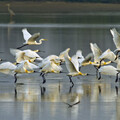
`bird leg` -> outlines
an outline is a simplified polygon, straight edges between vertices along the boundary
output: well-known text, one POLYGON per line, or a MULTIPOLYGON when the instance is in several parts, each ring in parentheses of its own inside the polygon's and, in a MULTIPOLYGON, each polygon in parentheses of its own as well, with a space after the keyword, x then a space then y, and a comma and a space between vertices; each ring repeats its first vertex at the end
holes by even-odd
POLYGON ((43 81, 43 85, 46 81, 45 76, 45 73, 43 73, 42 75, 43 81))
POLYGON ((17 75, 16 77, 17 73, 15 73, 14 76, 15 80, 14 83, 18 82, 17 81, 17 75))
POLYGON ((81 69, 81 67, 79 67, 79 72, 81 69))
POLYGON ((98 77, 99 75, 98 80, 102 79, 101 78, 101 74, 102 73, 98 72, 98 77))
POLYGON ((98 69, 95 65, 94 67, 96 70, 96 76, 98 79, 98 69))
POLYGON ((115 61, 118 57, 118 55, 120 51, 118 50, 115 55, 116 55, 115 59, 114 59, 115 61))
POLYGON ((69 76, 69 79, 72 84, 73 86, 74 84, 72 80, 72 76, 69 76))
POLYGON ((119 74, 119 73, 116 74, 116 78, 115 82, 118 82, 119 74))
POLYGON ((40 75, 41 77, 43 74, 43 72, 41 72, 40 75))
POLYGON ((116 91, 116 95, 118 95, 118 88, 119 87, 115 86, 116 91))
POLYGON ((29 44, 25 44, 21 46, 16 49, 19 49, 23 47, 28 45, 29 44))

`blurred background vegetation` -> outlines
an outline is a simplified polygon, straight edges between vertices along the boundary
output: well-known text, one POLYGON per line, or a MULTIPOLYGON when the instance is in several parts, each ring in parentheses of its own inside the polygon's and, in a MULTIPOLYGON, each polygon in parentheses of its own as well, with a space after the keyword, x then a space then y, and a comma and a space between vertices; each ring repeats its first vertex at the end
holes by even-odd
MULTIPOLYGON (((16 1, 20 1, 18 2, 23 1, 35 1, 44 2, 48 1, 53 2, 51 1, 58 2, 62 1, 67 2, 83 2, 96 3, 120 3, 120 0, 9 0, 10 1, 8 2, 16 1)), ((0 0, 0 1, 4 1, 2 2, 7 1, 8 1, 8 0, 0 0)))

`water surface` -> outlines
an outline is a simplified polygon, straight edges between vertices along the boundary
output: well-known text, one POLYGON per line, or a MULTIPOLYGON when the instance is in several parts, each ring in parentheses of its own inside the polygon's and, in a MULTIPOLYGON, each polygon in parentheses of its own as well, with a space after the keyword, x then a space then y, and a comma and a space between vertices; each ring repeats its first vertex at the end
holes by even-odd
MULTIPOLYGON (((119 91, 120 87, 119 83, 115 83, 115 77, 107 76, 102 76, 102 80, 98 81, 95 75, 91 76, 83 76, 72 78, 75 84, 73 87, 69 82, 69 80, 65 73, 61 74, 48 74, 46 77, 47 83, 43 85, 42 82, 42 78, 37 73, 27 74, 18 75, 18 84, 14 85, 14 78, 13 76, 0 73, 0 117, 4 120, 10 120, 8 119, 17 120, 31 120, 35 119, 50 120, 59 120, 63 119, 64 120, 68 119, 73 120, 73 119, 92 120, 102 120, 100 119, 109 120, 119 120, 120 116, 120 104, 119 100, 120 96, 119 91), (66 103, 73 104, 79 101, 80 99, 80 103, 70 108, 69 109, 66 103)), ((0 14, 0 42, 1 40, 0 48, 1 54, 0 52, 0 57, 6 60, 10 61, 15 62, 14 57, 10 54, 9 49, 12 48, 16 48, 22 45, 24 41, 21 30, 26 27, 31 34, 38 32, 42 33, 40 37, 48 39, 48 41, 45 41, 42 45, 38 46, 27 46, 22 49, 37 49, 44 50, 46 53, 39 53, 41 57, 45 58, 47 56, 52 54, 59 55, 59 53, 67 48, 71 48, 70 52, 70 56, 74 55, 77 50, 79 49, 83 51, 83 55, 86 56, 90 51, 91 53, 89 42, 97 43, 100 48, 103 51, 109 48, 113 51, 115 48, 110 31, 111 28, 116 27, 118 31, 120 31, 119 27, 120 17, 119 12, 115 14, 109 13, 98 13, 100 14, 91 13, 83 14, 85 13, 75 14, 51 14, 47 13, 41 14, 16 14, 15 18, 10 19, 8 13, 0 14)), ((95 70, 93 66, 89 66, 82 68, 82 72, 86 72, 90 73, 95 74, 95 70)), ((66 69, 63 70, 66 71, 66 69)))

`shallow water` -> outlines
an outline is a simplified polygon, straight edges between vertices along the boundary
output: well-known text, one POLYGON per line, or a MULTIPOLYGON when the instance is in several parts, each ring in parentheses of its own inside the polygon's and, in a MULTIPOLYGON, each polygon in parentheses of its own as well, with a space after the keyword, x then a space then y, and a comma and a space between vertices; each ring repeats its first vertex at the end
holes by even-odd
MULTIPOLYGON (((73 87, 69 82, 69 80, 65 73, 61 74, 48 74, 46 77, 47 83, 43 85, 42 82, 42 78, 37 73, 27 74, 18 75, 18 82, 15 86, 13 76, 0 73, 0 117, 4 120, 10 120, 8 119, 17 120, 34 120, 32 119, 53 120, 79 119, 86 120, 102 120, 100 119, 109 120, 120 120, 120 95, 119 91, 120 87, 119 83, 115 83, 115 77, 107 76, 102 76, 102 80, 98 81, 95 75, 91 76, 83 76, 72 78, 75 84, 73 87), (80 103, 69 108, 66 103, 73 104, 79 101, 80 99, 80 103)), ((46 53, 39 53, 41 57, 45 57, 51 54, 59 55, 59 53, 69 47, 71 48, 70 52, 70 56, 74 54, 79 49, 83 50, 83 55, 86 56, 90 51, 91 53, 89 42, 97 43, 103 51, 109 48, 114 51, 115 46, 112 40, 112 37, 110 33, 110 28, 116 27, 120 32, 119 25, 120 18, 118 13, 114 14, 108 13, 101 13, 97 14, 93 13, 83 14, 85 13, 77 14, 26 14, 19 14, 15 16, 10 21, 8 14, 2 14, 1 12, 0 17, 0 53, 0 57, 6 60, 14 62, 14 57, 9 53, 9 48, 16 48, 22 45, 24 41, 21 30, 25 27, 29 29, 27 30, 32 34, 36 32, 41 32, 41 38, 45 38, 49 41, 45 41, 42 45, 38 46, 30 46, 22 48, 24 49, 37 49, 44 50, 46 53)), ((91 65, 86 67, 82 68, 82 72, 86 72, 90 73, 95 74, 95 69, 91 65)))

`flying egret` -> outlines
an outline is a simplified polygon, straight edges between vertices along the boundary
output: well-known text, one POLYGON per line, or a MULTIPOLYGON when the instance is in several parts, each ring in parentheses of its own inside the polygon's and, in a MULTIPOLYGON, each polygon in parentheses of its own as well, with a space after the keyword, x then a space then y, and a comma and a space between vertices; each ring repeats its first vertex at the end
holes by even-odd
POLYGON ((118 63, 118 62, 120 59, 115 57, 117 56, 113 53, 115 52, 113 52, 109 49, 106 50, 106 51, 102 53, 103 54, 99 57, 101 60, 101 61, 105 59, 107 59, 111 61, 111 62, 118 63))
POLYGON ((103 66, 98 69, 98 70, 100 74, 99 78, 97 79, 101 79, 101 74, 108 75, 116 76, 116 78, 115 82, 119 81, 118 80, 118 77, 120 76, 118 76, 120 72, 120 70, 119 70, 113 66, 111 65, 105 65, 107 66, 103 66))
POLYGON ((52 60, 54 60, 54 63, 58 65, 62 64, 61 63, 61 59, 56 55, 50 55, 48 56, 41 61, 38 65, 41 69, 42 68, 52 60))
POLYGON ((45 76, 46 73, 60 73, 62 71, 62 67, 59 65, 55 64, 55 60, 53 59, 51 59, 51 60, 47 62, 39 72, 42 73, 40 75, 42 76, 43 80, 43 85, 46 81, 45 76))
POLYGON ((40 57, 36 52, 38 52, 38 50, 36 50, 34 51, 29 49, 25 50, 21 50, 10 48, 10 52, 12 55, 16 57, 16 62, 19 63, 22 61, 26 60, 30 60, 28 61, 32 62, 37 59, 37 60, 41 61, 44 59, 40 57))
POLYGON ((25 46, 30 45, 38 45, 42 44, 42 41, 46 41, 48 39, 43 39, 43 38, 39 40, 39 42, 36 41, 36 39, 40 37, 40 33, 35 33, 32 35, 28 32, 27 28, 23 28, 25 29, 22 29, 23 36, 25 40, 25 43, 22 44, 25 44, 21 46, 16 49, 19 49, 25 46))
POLYGON ((97 45, 96 43, 92 44, 94 43, 90 43, 90 47, 92 52, 94 56, 94 62, 89 63, 92 64, 96 69, 96 75, 98 78, 98 67, 101 65, 99 64, 104 65, 106 65, 111 63, 111 61, 106 62, 102 60, 103 61, 101 61, 100 57, 102 55, 102 51, 101 50, 97 45), (100 63, 100 61, 102 62, 100 63))
POLYGON ((20 74, 23 73, 31 73, 36 72, 34 70, 39 68, 39 67, 31 63, 27 60, 23 61, 17 65, 17 66, 14 70, 14 76, 15 80, 14 83, 18 82, 17 81, 17 76, 16 75, 20 73, 20 74))
POLYGON ((83 54, 82 56, 82 51, 81 50, 77 50, 76 55, 78 60, 79 66, 79 71, 83 65, 84 66, 85 66, 90 64, 93 57, 93 55, 94 54, 90 53, 84 58, 83 54))
POLYGON ((9 62, 5 62, 0 64, 0 72, 8 74, 8 73, 12 72, 14 75, 15 80, 14 83, 18 82, 17 81, 17 76, 15 76, 19 73, 33 73, 35 69, 38 69, 39 67, 31 63, 27 60, 26 60, 24 61, 23 61, 20 63, 16 65, 12 64, 14 63, 9 62))
POLYGON ((14 63, 8 62, 4 62, 0 64, 0 72, 8 74, 9 73, 14 71, 15 68, 16 70, 16 65, 12 64, 14 63))
MULTIPOLYGON (((59 58, 60 58, 62 62, 65 62, 65 58, 64 57, 67 52, 69 52, 70 48, 68 48, 66 49, 59 54, 59 58)), ((68 55, 68 57, 69 57, 69 56, 68 55)))
POLYGON ((81 73, 79 70, 79 65, 78 60, 76 55, 74 55, 71 59, 68 53, 70 51, 70 47, 64 56, 65 60, 65 64, 67 69, 69 73, 68 74, 70 81, 72 84, 73 86, 74 84, 72 80, 73 75, 74 76, 83 75, 88 75, 85 73, 81 73))

